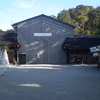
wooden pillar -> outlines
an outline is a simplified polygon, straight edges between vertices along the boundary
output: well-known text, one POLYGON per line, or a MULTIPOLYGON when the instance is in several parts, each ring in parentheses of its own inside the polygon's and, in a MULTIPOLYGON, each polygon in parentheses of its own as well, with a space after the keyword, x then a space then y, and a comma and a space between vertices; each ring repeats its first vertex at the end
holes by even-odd
POLYGON ((67 63, 68 64, 70 64, 70 50, 68 48, 66 51, 67 63))
POLYGON ((77 63, 77 55, 76 53, 75 59, 75 63, 77 63))
POLYGON ((100 52, 98 52, 98 63, 97 68, 100 68, 100 52))
POLYGON ((81 64, 83 64, 83 52, 81 55, 81 64))

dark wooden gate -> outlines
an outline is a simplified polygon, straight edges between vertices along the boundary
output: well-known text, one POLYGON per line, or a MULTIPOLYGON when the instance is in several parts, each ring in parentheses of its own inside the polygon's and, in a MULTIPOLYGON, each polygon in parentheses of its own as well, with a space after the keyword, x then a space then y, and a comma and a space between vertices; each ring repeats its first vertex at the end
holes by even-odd
POLYGON ((19 54, 19 64, 26 64, 26 54, 19 54))

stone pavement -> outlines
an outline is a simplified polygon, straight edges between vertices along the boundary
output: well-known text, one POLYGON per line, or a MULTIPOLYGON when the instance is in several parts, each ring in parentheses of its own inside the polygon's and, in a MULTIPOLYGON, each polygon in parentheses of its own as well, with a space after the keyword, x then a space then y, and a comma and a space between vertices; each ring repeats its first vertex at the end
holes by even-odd
POLYGON ((9 69, 5 74, 4 76, 0 76, 0 100, 100 100, 100 69, 97 69, 95 65, 55 65, 37 64, 33 64, 35 65, 30 65, 14 66, 9 69))

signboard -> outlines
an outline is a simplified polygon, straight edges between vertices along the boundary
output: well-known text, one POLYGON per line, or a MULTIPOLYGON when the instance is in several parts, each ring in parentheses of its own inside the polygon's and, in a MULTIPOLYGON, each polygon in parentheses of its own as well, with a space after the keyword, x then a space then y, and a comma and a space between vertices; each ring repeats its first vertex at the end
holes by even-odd
POLYGON ((95 45, 95 47, 91 47, 90 50, 92 52, 97 52, 95 53, 100 52, 100 46, 96 47, 95 45))
POLYGON ((97 50, 96 45, 95 47, 91 47, 90 50, 92 52, 96 52, 97 50))
POLYGON ((98 56, 98 53, 93 53, 93 56, 96 57, 98 56))
POLYGON ((52 36, 52 33, 34 33, 34 36, 52 36))
POLYGON ((100 44, 98 47, 99 51, 100 49, 100 44))

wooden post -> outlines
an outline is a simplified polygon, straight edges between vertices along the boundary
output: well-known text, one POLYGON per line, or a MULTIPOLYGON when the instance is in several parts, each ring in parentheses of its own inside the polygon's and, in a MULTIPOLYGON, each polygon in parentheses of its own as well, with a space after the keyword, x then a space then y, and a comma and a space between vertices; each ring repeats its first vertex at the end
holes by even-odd
POLYGON ((81 55, 81 62, 83 65, 83 52, 81 55))
POLYGON ((66 54, 67 60, 67 64, 70 64, 70 53, 69 49, 67 49, 66 54))
POLYGON ((98 52, 98 63, 97 68, 100 68, 100 52, 98 52))

